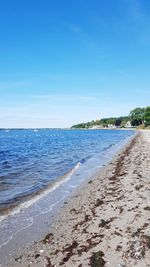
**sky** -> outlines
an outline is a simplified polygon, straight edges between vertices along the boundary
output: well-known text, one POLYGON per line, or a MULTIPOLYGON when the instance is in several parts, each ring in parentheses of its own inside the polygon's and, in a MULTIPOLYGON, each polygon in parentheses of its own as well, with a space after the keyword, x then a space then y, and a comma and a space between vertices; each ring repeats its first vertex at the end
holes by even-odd
POLYGON ((6 0, 0 2, 0 127, 13 128, 68 127, 76 123, 114 116, 128 115, 133 108, 150 105, 150 1, 145 0, 50 0, 6 0))

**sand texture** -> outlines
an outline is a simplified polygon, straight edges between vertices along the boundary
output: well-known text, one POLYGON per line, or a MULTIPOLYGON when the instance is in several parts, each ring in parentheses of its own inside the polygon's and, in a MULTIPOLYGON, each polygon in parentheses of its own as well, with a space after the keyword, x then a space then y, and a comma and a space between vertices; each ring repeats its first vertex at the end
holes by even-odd
POLYGON ((50 232, 40 241, 24 251, 24 253, 15 258, 9 266, 43 266, 52 267, 56 266, 77 267, 87 267, 85 266, 100 267, 106 266, 115 267, 119 266, 126 267, 136 266, 141 267, 150 266, 150 132, 146 131, 141 131, 113 160, 111 163, 89 180, 82 188, 78 189, 69 201, 65 203, 60 215, 57 219, 50 232))

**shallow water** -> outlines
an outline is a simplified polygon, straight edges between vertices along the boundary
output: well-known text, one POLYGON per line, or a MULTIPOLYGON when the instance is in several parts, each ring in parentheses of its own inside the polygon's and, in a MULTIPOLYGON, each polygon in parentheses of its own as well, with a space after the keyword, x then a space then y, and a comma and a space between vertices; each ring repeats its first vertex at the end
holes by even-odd
POLYGON ((52 191, 59 187, 66 179, 70 179, 73 174, 78 171, 84 173, 91 172, 104 163, 104 158, 109 156, 109 150, 114 146, 120 146, 124 140, 133 134, 133 131, 95 130, 84 131, 82 130, 59 130, 44 129, 40 130, 1 130, 0 133, 0 213, 2 214, 10 211, 14 207, 21 203, 23 203, 30 199, 37 194, 48 188, 52 188, 52 191))

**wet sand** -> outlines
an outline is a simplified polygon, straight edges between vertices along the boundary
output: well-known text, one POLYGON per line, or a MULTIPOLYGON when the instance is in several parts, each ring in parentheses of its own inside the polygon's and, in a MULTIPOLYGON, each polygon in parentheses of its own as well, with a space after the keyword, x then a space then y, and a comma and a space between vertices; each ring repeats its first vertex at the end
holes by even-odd
POLYGON ((53 225, 51 230, 41 241, 37 242, 31 247, 25 250, 23 254, 19 255, 10 262, 8 266, 43 266, 48 267, 61 266, 72 267, 70 266, 81 267, 87 266, 98 267, 108 266, 115 267, 119 266, 126 267, 136 266, 141 267, 150 266, 150 171, 150 131, 141 131, 113 160, 112 162, 84 184, 81 188, 77 190, 68 202, 65 202, 60 214, 53 225))

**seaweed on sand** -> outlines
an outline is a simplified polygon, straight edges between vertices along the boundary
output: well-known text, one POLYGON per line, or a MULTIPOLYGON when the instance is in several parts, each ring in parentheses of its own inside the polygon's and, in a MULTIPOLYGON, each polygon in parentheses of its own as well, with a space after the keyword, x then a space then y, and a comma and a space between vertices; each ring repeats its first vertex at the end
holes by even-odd
MULTIPOLYGON (((113 217, 108 220, 101 219, 101 222, 99 223, 99 227, 106 227, 106 225, 107 225, 112 222, 115 218, 116 217, 113 217)), ((108 229, 110 227, 108 226, 107 226, 108 229)))
POLYGON ((108 224, 109 224, 110 221, 108 220, 101 219, 101 223, 99 223, 99 227, 104 227, 108 224))
POLYGON ((150 206, 147 206, 143 208, 145 209, 143 210, 150 211, 150 206))
POLYGON ((97 199, 95 204, 95 208, 96 207, 100 206, 104 204, 104 201, 100 199, 97 199))
POLYGON ((91 216, 86 214, 83 220, 83 221, 78 222, 73 228, 73 231, 77 230, 78 228, 79 227, 83 225, 87 222, 91 220, 91 216))
POLYGON ((147 249, 150 249, 150 236, 146 235, 144 235, 143 238, 146 244, 147 249))
POLYGON ((52 233, 48 233, 44 238, 42 241, 44 244, 50 243, 51 242, 53 238, 53 234, 52 233))
POLYGON ((21 262, 21 260, 23 256, 22 255, 16 258, 15 259, 16 262, 21 262))
POLYGON ((101 267, 105 266, 105 262, 106 263, 103 258, 104 254, 102 251, 97 251, 96 253, 95 251, 90 259, 90 266, 93 267, 101 267))
POLYGON ((132 242, 125 254, 124 253, 125 258, 129 258, 130 257, 134 259, 141 259, 145 257, 145 252, 150 249, 150 236, 146 235, 142 235, 144 236, 141 236, 140 240, 132 242))
POLYGON ((63 254, 66 253, 67 253, 65 257, 64 257, 60 263, 60 266, 64 264, 70 259, 73 254, 74 249, 76 249, 77 248, 79 244, 75 241, 73 241, 71 245, 69 245, 65 248, 64 249, 62 252, 63 254))
POLYGON ((51 262, 50 258, 48 257, 46 257, 47 262, 46 267, 54 267, 54 266, 51 262))

